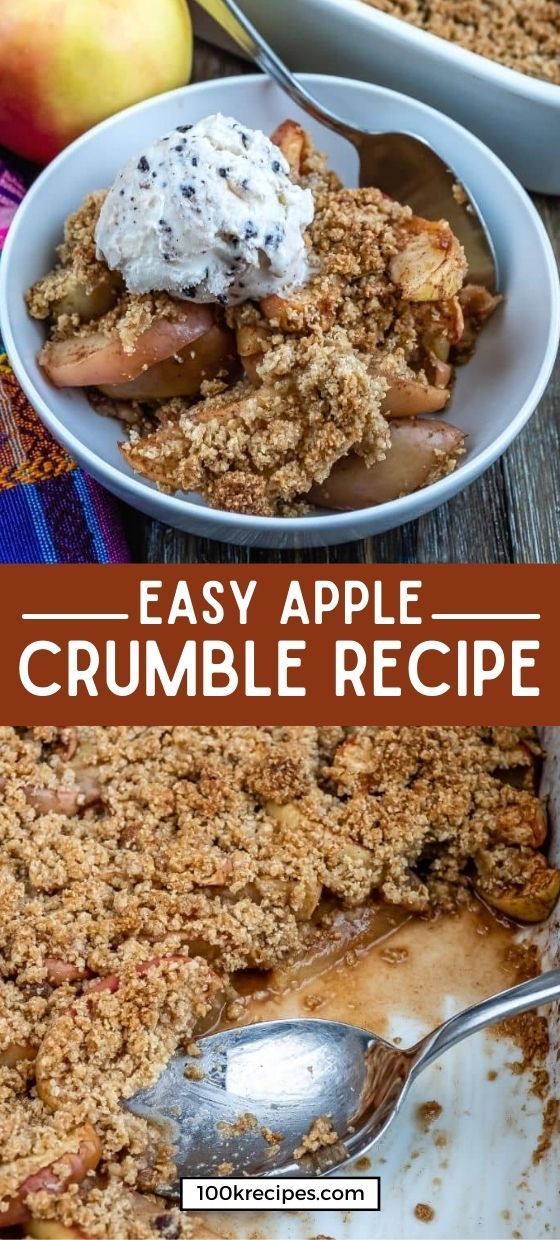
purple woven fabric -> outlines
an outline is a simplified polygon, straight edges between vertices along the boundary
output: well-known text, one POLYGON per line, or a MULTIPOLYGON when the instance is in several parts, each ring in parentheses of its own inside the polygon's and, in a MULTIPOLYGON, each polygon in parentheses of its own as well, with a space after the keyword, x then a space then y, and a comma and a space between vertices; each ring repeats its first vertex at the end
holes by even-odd
MULTIPOLYGON (((51 563, 124 562, 129 559, 118 503, 94 480, 82 471, 45 429, 21 390, 10 367, 0 336, 0 563, 51 563)), ((0 251, 17 206, 25 193, 24 181, 0 155, 0 251)))

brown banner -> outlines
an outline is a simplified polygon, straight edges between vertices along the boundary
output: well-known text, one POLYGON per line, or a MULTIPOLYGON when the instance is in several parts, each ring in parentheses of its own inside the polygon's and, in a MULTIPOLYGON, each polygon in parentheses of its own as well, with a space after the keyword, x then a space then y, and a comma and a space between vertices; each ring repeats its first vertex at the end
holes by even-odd
POLYGON ((559 723, 559 700, 557 592, 558 571, 555 567, 454 565, 436 566, 180 566, 5 566, 1 572, 4 647, 1 710, 3 724, 174 723, 193 721, 198 724, 321 723, 559 723))

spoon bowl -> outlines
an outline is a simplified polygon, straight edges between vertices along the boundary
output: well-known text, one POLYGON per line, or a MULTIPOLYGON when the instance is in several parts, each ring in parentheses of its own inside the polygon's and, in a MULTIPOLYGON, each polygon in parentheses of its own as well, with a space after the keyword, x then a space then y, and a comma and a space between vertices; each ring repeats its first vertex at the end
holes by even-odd
POLYGON ((179 1177, 217 1177, 226 1165, 233 1175, 299 1177, 328 1174, 340 1169, 378 1141, 399 1111, 414 1080, 425 1067, 455 1043, 490 1024, 560 998, 560 967, 492 997, 452 1017, 409 1049, 400 1048, 363 1029, 340 1022, 317 1019, 276 1020, 225 1030, 199 1038, 200 1057, 175 1056, 154 1086, 138 1093, 124 1105, 166 1129, 166 1139, 174 1146, 178 1181, 157 1187, 162 1195, 179 1196, 179 1177), (302 1140, 319 1117, 329 1117, 333 1141, 316 1150, 301 1150, 302 1140))
POLYGON ((432 220, 445 219, 463 246, 468 265, 468 280, 484 286, 493 294, 498 289, 498 276, 496 258, 489 231, 472 195, 460 182, 455 172, 428 143, 413 133, 399 132, 380 132, 368 127, 358 127, 319 102, 291 72, 234 0, 199 0, 199 4, 282 89, 313 118, 339 134, 355 147, 360 161, 359 185, 376 187, 397 201, 410 206, 416 214, 432 220))

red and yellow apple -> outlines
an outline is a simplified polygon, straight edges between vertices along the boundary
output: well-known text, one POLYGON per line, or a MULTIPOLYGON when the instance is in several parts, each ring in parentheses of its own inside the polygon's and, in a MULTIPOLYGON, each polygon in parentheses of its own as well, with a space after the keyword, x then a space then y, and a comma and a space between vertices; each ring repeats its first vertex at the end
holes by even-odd
POLYGON ((44 164, 73 139, 99 121, 140 100, 188 82, 192 63, 192 28, 186 0, 0 0, 0 142, 22 156, 44 164))

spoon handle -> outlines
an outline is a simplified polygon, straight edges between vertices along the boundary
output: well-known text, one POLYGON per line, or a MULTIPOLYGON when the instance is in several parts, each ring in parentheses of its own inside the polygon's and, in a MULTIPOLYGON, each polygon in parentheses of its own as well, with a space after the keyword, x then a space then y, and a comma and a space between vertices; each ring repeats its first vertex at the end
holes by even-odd
POLYGON ((499 1021, 560 999, 560 968, 556 968, 482 1001, 450 1018, 420 1042, 416 1049, 417 1053, 412 1070, 412 1075, 416 1075, 446 1050, 467 1036, 499 1021))
POLYGON ((299 82, 240 8, 234 0, 198 0, 199 4, 246 53, 305 111, 315 119, 351 141, 357 141, 363 135, 330 110, 320 105, 299 82))

